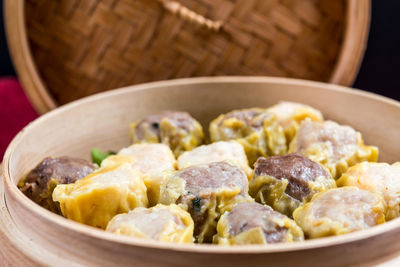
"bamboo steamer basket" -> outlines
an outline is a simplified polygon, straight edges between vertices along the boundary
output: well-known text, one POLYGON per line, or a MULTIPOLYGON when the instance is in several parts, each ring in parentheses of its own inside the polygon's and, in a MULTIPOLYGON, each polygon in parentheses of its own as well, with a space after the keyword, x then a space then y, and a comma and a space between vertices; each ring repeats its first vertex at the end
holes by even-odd
POLYGON ((2 246, 0 257, 2 263, 20 266, 45 265, 54 266, 255 266, 339 266, 370 265, 390 261, 384 266, 399 266, 399 261, 395 259, 400 250, 400 218, 369 229, 340 236, 323 238, 288 244, 284 244, 225 247, 212 245, 178 245, 115 235, 65 219, 42 208, 23 195, 16 186, 20 177, 32 168, 46 156, 66 155, 87 158, 92 147, 116 150, 129 145, 128 130, 129 123, 145 115, 168 109, 186 110, 199 120, 206 130, 209 122, 219 114, 235 109, 255 106, 266 107, 282 100, 305 103, 321 110, 327 118, 352 126, 363 134, 366 143, 377 145, 380 149, 380 161, 393 162, 400 159, 400 120, 400 103, 384 97, 335 85, 284 78, 240 77, 210 77, 185 79, 157 82, 133 86, 88 97, 63 106, 42 116, 22 130, 14 139, 5 153, 2 172, 4 187, 1 188, 0 239, 2 246))
POLYGON ((29 98, 39 113, 47 112, 57 106, 88 95, 111 89, 145 82, 185 77, 235 75, 292 77, 333 83, 347 86, 351 85, 357 73, 365 47, 369 25, 370 0, 179 0, 5 0, 5 13, 7 37, 14 64, 29 98))

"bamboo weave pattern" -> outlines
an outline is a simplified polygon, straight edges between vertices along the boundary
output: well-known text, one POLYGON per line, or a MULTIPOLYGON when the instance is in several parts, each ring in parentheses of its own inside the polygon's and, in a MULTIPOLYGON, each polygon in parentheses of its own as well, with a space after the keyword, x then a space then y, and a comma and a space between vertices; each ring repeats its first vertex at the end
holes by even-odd
POLYGON ((340 50, 343 35, 346 4, 345 0, 188 0, 176 0, 182 5, 213 21, 224 21, 223 30, 216 32, 186 21, 164 9, 157 0, 26 0, 26 15, 29 41, 37 69, 56 101, 62 104, 87 95, 115 88, 144 82, 184 77, 226 75, 263 75, 293 77, 324 81, 328 79, 335 65, 340 50))

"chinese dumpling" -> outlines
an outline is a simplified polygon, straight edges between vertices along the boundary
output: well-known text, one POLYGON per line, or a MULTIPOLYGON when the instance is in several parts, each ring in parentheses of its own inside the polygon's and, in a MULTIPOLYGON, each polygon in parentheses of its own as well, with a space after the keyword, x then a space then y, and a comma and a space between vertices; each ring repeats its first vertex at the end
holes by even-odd
POLYGON ((322 113, 318 110, 306 105, 298 103, 290 102, 281 102, 267 109, 276 115, 279 123, 282 127, 286 136, 286 140, 288 145, 295 135, 301 122, 307 118, 313 121, 323 121, 323 117, 322 113))
POLYGON ((381 197, 377 194, 354 187, 341 187, 322 192, 315 195, 310 202, 296 209, 293 214, 294 219, 298 225, 302 228, 307 238, 315 238, 327 236, 344 234, 368 228, 385 222, 385 206, 381 197))
POLYGON ((251 165, 261 156, 279 155, 285 153, 287 149, 285 135, 282 128, 279 124, 275 114, 264 109, 258 108, 235 110, 226 114, 221 115, 211 122, 209 130, 210 132, 210 137, 212 142, 227 140, 236 140, 243 146, 247 155, 250 165, 251 165))
POLYGON ((206 164, 192 166, 179 171, 167 178, 161 187, 160 200, 161 204, 178 204, 190 213, 195 223, 194 235, 199 243, 210 242, 216 230, 216 226, 217 220, 221 214, 230 209, 237 203, 247 201, 252 201, 248 194, 248 181, 245 173, 243 169, 237 165, 226 161, 216 162, 206 164))
POLYGON ((116 234, 130 236, 167 242, 180 243, 193 243, 193 234, 194 224, 190 214, 181 208, 174 204, 167 206, 160 204, 151 208, 147 208, 139 207, 127 213, 116 215, 107 225, 106 231, 116 234))
POLYGON ((294 153, 281 156, 275 156, 267 158, 259 158, 255 164, 254 176, 250 184, 250 195, 254 197, 260 203, 269 205, 278 211, 289 216, 292 216, 293 211, 302 204, 310 200, 313 195, 331 188, 335 188, 336 184, 330 173, 317 163, 310 160, 301 154, 294 153))
MULTIPOLYGON (((176 162, 174 155, 169 147, 165 144, 153 143, 144 143, 142 144, 135 144, 123 149, 118 152, 118 155, 124 155, 132 158, 132 167, 142 173, 142 176, 147 189, 148 200, 151 206, 152 206, 158 203, 160 187, 163 181, 164 176, 166 172, 175 170, 176 162)), ((109 157, 103 161, 102 166, 106 165, 116 157, 109 157)))
POLYGON ((386 218, 388 220, 399 217, 400 201, 400 163, 397 163, 390 165, 386 163, 380 163, 362 162, 348 169, 337 182, 338 186, 355 186, 361 189, 380 194, 385 202, 387 207, 386 218))
POLYGON ((142 119, 131 124, 131 136, 133 143, 163 143, 169 145, 176 156, 179 156, 182 152, 190 150, 204 143, 204 135, 202 127, 198 121, 197 121, 186 112, 174 111, 164 111, 158 114, 150 115, 142 119))
POLYGON ((377 147, 364 145, 361 134, 348 126, 340 125, 332 121, 316 122, 306 120, 301 123, 296 135, 290 145, 289 153, 297 152, 302 154, 327 168, 335 179, 339 178, 349 167, 354 165, 359 162, 366 161, 371 161, 376 162, 378 158, 378 151, 377 147))
POLYGON ((217 224, 217 233, 214 237, 214 242, 220 244, 236 245, 255 244, 267 244, 289 242, 304 240, 304 235, 302 230, 295 222, 279 212, 274 211, 271 207, 253 202, 251 203, 241 203, 234 206, 232 210, 223 214, 217 224))
POLYGON ((24 177, 19 181, 18 186, 24 194, 38 204, 47 209, 58 214, 61 214, 59 203, 53 201, 52 194, 55 187, 59 184, 69 184, 85 177, 94 171, 96 167, 86 160, 74 158, 66 156, 60 157, 47 157, 41 162, 24 177))
POLYGON ((196 148, 191 151, 184 152, 177 160, 178 164, 178 168, 181 169, 194 165, 205 164, 213 162, 226 161, 230 161, 237 164, 242 167, 245 171, 249 179, 251 178, 252 172, 251 168, 249 167, 247 157, 242 146, 238 142, 234 141, 220 141, 207 145, 203 145, 196 148))
POLYGON ((111 158, 107 165, 102 167, 88 176, 71 184, 63 185, 59 185, 54 189, 53 196, 53 200, 60 203, 62 214, 66 217, 75 221, 104 229, 109 221, 116 215, 120 213, 125 213, 137 207, 148 207, 148 200, 146 192, 146 188, 141 173, 132 167, 132 159, 127 156, 116 155, 109 158, 111 158))

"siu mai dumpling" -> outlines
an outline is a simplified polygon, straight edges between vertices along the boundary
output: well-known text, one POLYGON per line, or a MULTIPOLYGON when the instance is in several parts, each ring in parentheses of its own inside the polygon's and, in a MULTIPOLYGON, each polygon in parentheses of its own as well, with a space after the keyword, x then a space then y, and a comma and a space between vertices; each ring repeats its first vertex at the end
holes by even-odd
POLYGON ((307 105, 291 102, 281 102, 267 109, 276 115, 279 123, 282 127, 284 131, 286 139, 288 146, 295 135, 298 129, 301 122, 307 118, 313 121, 323 121, 323 117, 322 113, 318 110, 307 105))
POLYGON ((60 203, 61 210, 63 215, 72 220, 96 227, 104 229, 109 221, 116 215, 120 213, 125 213, 137 207, 148 207, 148 200, 146 192, 146 188, 141 173, 132 167, 132 159, 126 156, 116 155, 110 157, 112 162, 94 172, 86 177, 71 184, 63 185, 59 185, 54 189, 53 196, 53 200, 60 203))
POLYGON ((244 148, 251 166, 260 156, 267 156, 284 154, 287 149, 285 136, 282 128, 279 124, 275 114, 264 109, 258 108, 253 108, 249 109, 235 110, 221 115, 212 121, 209 128, 210 136, 212 142, 228 140, 235 140, 241 144, 244 148))
POLYGON ((241 203, 234 206, 232 210, 223 214, 217 224, 217 233, 214 237, 214 243, 229 245, 264 244, 284 243, 304 240, 304 235, 302 229, 292 220, 286 216, 278 212, 274 211, 271 207, 254 202, 252 203, 241 203))
POLYGON ((250 195, 254 197, 257 202, 269 205, 278 211, 291 217, 294 210, 298 207, 312 198, 316 193, 325 191, 331 188, 335 188, 336 184, 330 173, 317 163, 312 161, 301 154, 294 153, 281 156, 275 156, 267 158, 259 158, 255 164, 254 176, 250 184, 250 195))
POLYGON ((59 157, 47 157, 41 161, 38 165, 19 181, 18 186, 23 193, 29 198, 41 206, 49 210, 58 214, 61 214, 59 203, 53 201, 52 194, 55 187, 59 184, 69 184, 81 179, 93 172, 97 167, 86 160, 65 156, 59 157))
POLYGON ((341 187, 322 192, 315 195, 310 202, 296 209, 293 214, 294 219, 298 225, 302 228, 307 238, 315 238, 335 235, 339 235, 369 228, 385 222, 385 205, 381 197, 377 194, 354 187, 341 187))
POLYGON ((139 207, 127 213, 116 215, 108 224, 106 231, 114 233, 114 234, 123 235, 166 242, 179 243, 193 243, 193 234, 194 224, 190 214, 181 208, 174 204, 167 206, 159 204, 151 208, 147 208, 139 207))
POLYGON ((243 148, 238 142, 234 141, 220 141, 207 145, 203 145, 196 148, 191 151, 188 151, 179 156, 178 161, 177 159, 179 169, 183 169, 194 165, 205 164, 214 162, 227 161, 238 164, 240 166, 244 169, 249 179, 251 178, 252 172, 251 168, 249 167, 247 157, 243 148))
POLYGON ((192 166, 179 171, 169 176, 161 187, 160 202, 167 205, 172 204, 177 204, 190 213, 195 223, 194 235, 199 243, 207 242, 211 242, 212 237, 215 233, 216 229, 217 220, 221 214, 230 209, 237 203, 249 201, 253 201, 248 194, 248 182, 247 177, 243 169, 237 165, 226 161, 192 166))
POLYGON ((380 163, 362 162, 348 169, 337 182, 338 186, 355 186, 361 189, 380 194, 385 202, 387 207, 386 218, 388 220, 399 217, 400 201, 400 163, 397 163, 390 165, 386 163, 380 163))
POLYGON ((333 121, 315 122, 306 120, 301 123, 296 135, 290 144, 289 153, 297 152, 322 165, 327 168, 335 179, 339 178, 348 168, 362 161, 369 161, 376 162, 378 158, 378 148, 374 146, 365 146, 361 134, 348 126, 340 125, 333 121))
POLYGON ((185 151, 188 151, 204 143, 204 135, 202 127, 199 122, 192 117, 189 113, 177 111, 164 111, 160 113, 147 116, 146 117, 131 124, 131 136, 133 143, 163 143, 169 146, 176 156, 178 156, 185 151))

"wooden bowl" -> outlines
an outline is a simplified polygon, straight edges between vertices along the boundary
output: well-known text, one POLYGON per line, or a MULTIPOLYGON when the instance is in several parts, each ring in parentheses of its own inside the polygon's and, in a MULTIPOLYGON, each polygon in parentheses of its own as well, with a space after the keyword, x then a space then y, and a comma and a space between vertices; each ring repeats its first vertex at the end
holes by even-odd
POLYGON ((5 0, 5 16, 7 39, 14 64, 24 88, 38 113, 44 113, 60 105, 88 95, 120 87, 146 82, 186 77, 236 75, 290 77, 327 82, 350 86, 355 78, 362 59, 368 35, 370 12, 370 0, 254 0, 250 1, 228 0, 84 0, 5 0), (208 30, 167 11, 161 3, 173 1, 203 16, 224 23, 219 31, 208 30))
POLYGON ((352 126, 363 134, 367 144, 377 145, 381 151, 380 161, 393 162, 400 159, 400 119, 400 103, 373 94, 334 85, 282 78, 240 77, 216 77, 187 79, 158 82, 134 86, 91 96, 66 105, 44 115, 29 125, 17 135, 8 148, 4 157, 2 174, 5 188, 0 199, 2 207, 0 224, 3 233, 0 237, 3 246, 0 255, 4 262, 29 265, 34 264, 56 266, 84 265, 89 266, 159 266, 163 265, 186 266, 263 266, 267 264, 289 266, 300 264, 306 266, 346 266, 358 264, 370 264, 385 261, 397 255, 400 250, 400 219, 396 219, 370 229, 341 236, 324 238, 289 244, 242 246, 229 247, 210 245, 178 245, 115 235, 65 219, 42 208, 23 195, 16 186, 18 179, 46 156, 66 155, 87 158, 92 147, 117 150, 129 145, 128 130, 129 123, 145 115, 167 109, 187 110, 201 122, 206 129, 209 122, 219 114, 234 109, 257 106, 266 107, 283 100, 302 102, 320 109, 327 118, 352 126))

